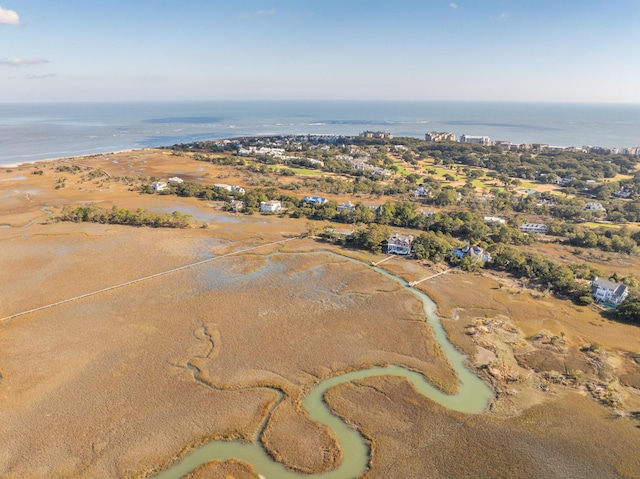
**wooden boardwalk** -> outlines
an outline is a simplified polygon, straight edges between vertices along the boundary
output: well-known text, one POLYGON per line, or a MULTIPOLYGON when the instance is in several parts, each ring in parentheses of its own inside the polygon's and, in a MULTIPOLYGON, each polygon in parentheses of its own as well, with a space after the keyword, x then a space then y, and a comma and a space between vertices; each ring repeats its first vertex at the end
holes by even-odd
POLYGON ((422 279, 408 283, 409 286, 413 287, 423 282, 428 280, 445 274, 458 268, 460 267, 458 266, 446 270, 432 275, 422 279))
POLYGON ((126 282, 111 286, 95 291, 59 301, 21 312, 16 313, 0 319, 0 323, 25 315, 75 301, 102 293, 131 285, 137 283, 191 268, 227 257, 238 255, 261 248, 278 244, 282 244, 296 239, 300 239, 301 235, 295 237, 256 246, 214 257, 185 265, 126 282))
POLYGON ((377 266, 397 256, 393 255, 389 255, 389 256, 380 261, 376 262, 371 262, 372 266, 377 266))

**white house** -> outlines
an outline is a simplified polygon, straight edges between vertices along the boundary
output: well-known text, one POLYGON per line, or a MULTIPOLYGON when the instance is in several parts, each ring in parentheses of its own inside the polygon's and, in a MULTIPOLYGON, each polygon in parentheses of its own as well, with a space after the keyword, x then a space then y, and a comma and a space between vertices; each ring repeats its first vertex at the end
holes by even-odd
POLYGON ((303 198, 303 202, 312 205, 319 204, 323 204, 327 202, 327 199, 322 197, 316 196, 304 196, 303 198))
POLYGON ((169 185, 165 182, 158 181, 151 184, 152 188, 152 189, 157 192, 161 192, 167 190, 168 186, 169 185))
POLYGON ((491 255, 480 247, 476 245, 467 245, 463 247, 453 249, 452 253, 456 258, 461 259, 469 255, 472 259, 482 261, 489 261, 492 259, 491 255))
POLYGON ((519 227, 520 231, 524 233, 528 233, 547 234, 549 230, 548 226, 544 224, 529 223, 525 223, 519 227))
POLYGON ((184 180, 178 177, 171 177, 170 179, 169 177, 168 183, 171 185, 176 185, 181 184, 185 181, 184 180))
POLYGON ((227 184, 214 184, 214 187, 218 189, 224 189, 230 192, 232 192, 232 186, 227 184))
POLYGON ((340 212, 346 210, 353 212, 356 208, 356 206, 349 201, 347 201, 347 202, 339 204, 337 207, 337 212, 340 212))
POLYGON ((401 235, 396 233, 391 236, 388 241, 387 253, 394 254, 407 255, 411 253, 412 244, 414 239, 412 235, 401 235))
POLYGON ((494 222, 502 224, 504 224, 506 223, 505 219, 499 217, 489 216, 485 216, 484 219, 484 221, 489 222, 494 222))
POLYGON ((426 197, 429 195, 429 191, 424 185, 420 185, 419 187, 414 190, 414 197, 426 197))
POLYGON ((234 200, 230 202, 230 207, 233 212, 238 212, 243 210, 244 208, 244 201, 234 200))
POLYGON ((622 188, 613 193, 614 196, 622 198, 630 198, 634 195, 632 190, 626 190, 623 186, 622 188))
POLYGON ((235 185, 231 187, 231 192, 234 193, 245 194, 245 189, 239 186, 235 185))
POLYGON ((572 183, 575 179, 574 177, 565 177, 563 178, 557 177, 555 181, 556 184, 560 186, 567 186, 572 183))
POLYGON ((604 303, 608 303, 617 306, 628 296, 629 292, 627 286, 620 284, 611 281, 596 277, 591 284, 592 295, 597 302, 604 303))
POLYGON ((260 211, 263 212, 276 212, 281 210, 282 208, 280 201, 274 200, 270 200, 272 201, 261 202, 260 205, 260 211))
POLYGON ((588 210, 606 212, 606 210, 601 203, 595 202, 587 202, 584 209, 588 210))

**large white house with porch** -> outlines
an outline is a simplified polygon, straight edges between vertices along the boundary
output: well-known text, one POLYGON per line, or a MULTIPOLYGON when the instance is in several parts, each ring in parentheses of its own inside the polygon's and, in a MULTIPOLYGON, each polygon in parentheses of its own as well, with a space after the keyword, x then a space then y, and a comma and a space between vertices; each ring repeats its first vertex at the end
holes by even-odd
POLYGON ((411 253, 412 245, 414 239, 412 235, 401 235, 396 233, 391 236, 388 241, 387 253, 394 254, 407 255, 411 253))
POLYGON ((627 286, 604 279, 596 277, 591 284, 591 289, 593 297, 597 302, 610 304, 616 306, 623 302, 629 294, 627 286))

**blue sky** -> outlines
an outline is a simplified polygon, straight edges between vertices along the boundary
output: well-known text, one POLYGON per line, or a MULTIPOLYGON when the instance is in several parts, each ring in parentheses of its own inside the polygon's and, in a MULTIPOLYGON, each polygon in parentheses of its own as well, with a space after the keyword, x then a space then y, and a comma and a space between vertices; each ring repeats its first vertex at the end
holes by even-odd
POLYGON ((422 0, 369 1, 361 0, 126 0, 0 0, 0 101, 30 101, 277 99, 361 99, 593 102, 640 103, 640 0, 460 0, 456 1, 422 0))

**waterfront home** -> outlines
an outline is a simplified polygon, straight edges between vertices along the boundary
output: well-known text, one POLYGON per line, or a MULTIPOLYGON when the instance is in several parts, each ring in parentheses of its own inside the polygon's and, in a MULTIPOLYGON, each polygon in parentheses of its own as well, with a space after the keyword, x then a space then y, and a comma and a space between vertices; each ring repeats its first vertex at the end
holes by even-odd
POLYGON ((184 180, 178 177, 171 177, 170 179, 169 177, 168 183, 171 185, 176 185, 181 184, 185 181, 184 180))
POLYGON ((348 241, 352 239, 354 234, 355 230, 351 229, 338 229, 331 227, 325 227, 324 232, 324 236, 329 239, 336 240, 348 241))
POLYGON ((272 200, 270 201, 264 201, 260 203, 260 211, 264 213, 267 212, 276 212, 281 210, 282 208, 281 202, 276 200, 272 200))
POLYGON ((591 289, 594 300, 600 303, 607 303, 616 306, 625 300, 629 293, 627 286, 620 284, 601 278, 596 277, 591 284, 591 289))
POLYGON ((242 211, 244 208, 244 202, 239 200, 232 200, 230 204, 231 211, 236 212, 242 211))
POLYGON ((167 190, 168 186, 169 185, 165 182, 159 181, 152 183, 152 189, 157 192, 161 192, 167 190))
POLYGON ((414 239, 412 235, 401 235, 396 233, 391 236, 388 241, 387 253, 394 254, 407 255, 411 253, 412 244, 414 239))
POLYGON ((470 244, 463 247, 453 249, 452 252, 455 257, 462 260, 466 256, 470 256, 473 260, 482 261, 489 261, 492 259, 491 255, 480 247, 476 245, 470 245, 470 244))
POLYGON ((232 186, 227 184, 220 184, 218 183, 213 185, 215 187, 213 188, 228 190, 226 191, 232 192, 232 186))

